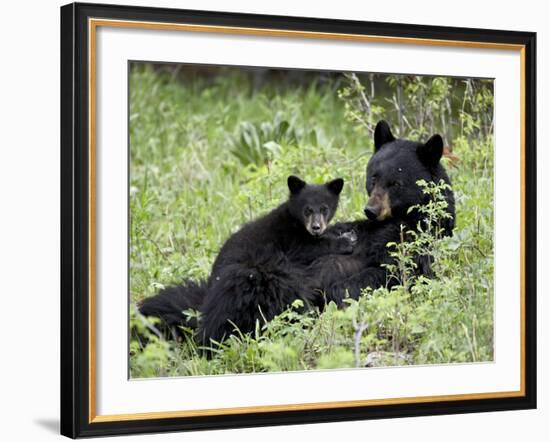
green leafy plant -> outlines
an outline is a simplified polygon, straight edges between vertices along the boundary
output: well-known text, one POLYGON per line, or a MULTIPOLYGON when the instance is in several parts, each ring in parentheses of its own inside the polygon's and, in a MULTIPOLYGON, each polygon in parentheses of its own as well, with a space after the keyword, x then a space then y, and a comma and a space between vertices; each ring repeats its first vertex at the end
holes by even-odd
POLYGON ((235 135, 228 137, 228 141, 231 148, 231 153, 245 166, 250 164, 261 165, 269 161, 280 152, 283 146, 294 146, 297 144, 298 136, 296 128, 287 120, 284 117, 282 112, 277 112, 272 121, 266 121, 254 124, 248 121, 243 121, 239 125, 235 135))

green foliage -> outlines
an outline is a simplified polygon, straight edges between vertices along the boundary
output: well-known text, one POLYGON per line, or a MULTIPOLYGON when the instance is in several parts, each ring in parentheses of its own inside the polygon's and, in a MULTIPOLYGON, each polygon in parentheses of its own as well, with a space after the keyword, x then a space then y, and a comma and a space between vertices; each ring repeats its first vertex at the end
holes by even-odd
POLYGON ((493 359, 493 185, 492 85, 489 81, 414 76, 352 75, 291 83, 269 80, 259 84, 241 69, 220 68, 219 75, 182 75, 182 70, 154 68, 146 64, 132 64, 130 76, 130 276, 131 314, 130 368, 132 377, 183 376, 375 366, 486 361, 493 359), (137 316, 133 305, 163 287, 187 279, 205 278, 224 240, 245 222, 270 210, 287 197, 286 177, 293 173, 315 183, 340 176, 346 181, 336 220, 361 219, 366 197, 364 190, 364 168, 372 151, 372 131, 378 118, 386 118, 402 137, 424 137, 439 130, 459 161, 443 160, 451 175, 457 208, 456 231, 452 238, 441 237, 440 225, 446 204, 440 197, 445 184, 419 183, 430 196, 430 204, 416 208, 425 220, 416 233, 403 231, 403 240, 390 246, 396 262, 388 268, 399 284, 391 289, 366 290, 358 300, 347 299, 345 310, 329 304, 323 312, 305 311, 298 302, 268 323, 260 321, 253 333, 243 334, 236 330, 228 340, 209 349, 210 356, 194 342, 191 330, 183 329, 184 338, 176 343, 159 338, 158 322, 137 316), (435 279, 415 278, 415 255, 433 255, 435 279))
POLYGON ((343 87, 338 91, 338 97, 344 101, 346 119, 357 124, 356 129, 362 131, 366 130, 373 135, 376 123, 382 117, 385 107, 375 104, 374 90, 375 78, 374 74, 369 74, 369 81, 371 86, 370 91, 370 97, 365 87, 355 73, 347 73, 343 75, 347 81, 347 85, 343 87))
POLYGON ((276 112, 273 122, 264 122, 256 124, 246 121, 241 122, 238 127, 237 134, 233 137, 229 138, 229 144, 233 146, 231 151, 239 160, 244 166, 251 164, 259 165, 267 163, 271 159, 279 154, 281 150, 288 146, 296 146, 298 142, 298 135, 296 130, 292 124, 285 120, 281 112, 276 112))
POLYGON ((345 101, 345 115, 348 121, 355 124, 356 130, 373 132, 376 122, 381 118, 395 122, 393 129, 395 135, 403 138, 422 139, 435 132, 440 133, 449 145, 456 136, 476 137, 481 140, 492 136, 493 126, 493 84, 491 80, 442 77, 428 77, 409 75, 357 74, 345 74, 345 87, 339 91, 339 96, 345 101))
POLYGON ((159 377, 166 376, 168 372, 168 362, 170 354, 170 348, 169 343, 164 340, 156 327, 159 321, 157 318, 143 318, 132 305, 130 312, 131 336, 129 353, 132 370, 136 377, 159 377))

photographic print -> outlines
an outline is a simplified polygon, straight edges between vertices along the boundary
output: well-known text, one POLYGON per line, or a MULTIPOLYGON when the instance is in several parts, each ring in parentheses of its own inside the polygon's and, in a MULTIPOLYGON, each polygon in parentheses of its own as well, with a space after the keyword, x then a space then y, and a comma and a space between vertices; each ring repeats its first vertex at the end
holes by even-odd
POLYGON ((212 375, 487 362, 493 361, 494 312, 493 79, 355 72, 341 72, 130 61, 128 65, 129 85, 129 365, 131 378, 212 375))
POLYGON ((71 437, 292 424, 536 408, 536 34, 524 32, 88 4, 72 4, 61 7, 61 433, 71 437))

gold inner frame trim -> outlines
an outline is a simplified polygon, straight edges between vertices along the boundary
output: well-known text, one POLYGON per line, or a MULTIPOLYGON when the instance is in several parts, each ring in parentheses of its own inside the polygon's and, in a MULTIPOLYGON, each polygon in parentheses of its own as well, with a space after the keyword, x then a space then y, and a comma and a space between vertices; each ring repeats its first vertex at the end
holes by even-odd
POLYGON ((525 45, 517 44, 383 36, 255 28, 118 20, 89 18, 88 22, 89 50, 88 58, 89 114, 89 230, 89 360, 89 423, 125 421, 239 414, 357 407, 451 401, 508 398, 525 396, 525 228, 525 105, 525 45), (520 99, 521 103, 520 116, 520 199, 521 215, 520 242, 520 390, 514 391, 460 394, 326 402, 206 409, 103 415, 96 415, 96 286, 95 282, 96 270, 96 31, 99 26, 106 27, 178 31, 259 36, 334 40, 392 44, 402 44, 519 51, 520 57, 520 99))

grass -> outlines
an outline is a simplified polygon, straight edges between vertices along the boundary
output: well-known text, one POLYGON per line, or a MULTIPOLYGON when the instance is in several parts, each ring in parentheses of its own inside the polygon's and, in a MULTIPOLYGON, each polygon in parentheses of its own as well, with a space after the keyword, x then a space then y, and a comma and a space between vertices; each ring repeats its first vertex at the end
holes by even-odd
MULTIPOLYGON (((258 83, 256 75, 222 68, 218 75, 178 75, 175 70, 134 63, 130 75, 130 214, 130 287, 132 304, 159 291, 161 287, 187 279, 206 278, 217 252, 227 237, 245 222, 267 212, 287 197, 286 178, 291 173, 317 183, 340 175, 346 182, 336 220, 361 219, 366 196, 364 189, 365 167, 373 149, 370 133, 350 117, 349 103, 338 92, 347 85, 343 77, 312 76, 300 81, 284 81, 276 77, 258 83)), ((249 335, 236 334, 216 350, 214 358, 205 359, 191 339, 176 344, 151 336, 147 345, 133 338, 130 347, 131 377, 172 376, 317 369, 380 365, 485 361, 493 358, 493 201, 492 136, 469 130, 476 120, 457 109, 455 119, 471 124, 449 141, 460 161, 448 166, 457 200, 457 226, 454 237, 438 242, 437 279, 418 284, 408 291, 380 289, 369 291, 343 311, 330 305, 325 312, 300 315, 292 307, 267 325, 259 324, 256 332, 249 335), (358 324, 367 324, 359 335, 358 324)), ((131 308, 132 327, 146 331, 131 308)), ((380 97, 379 109, 389 101, 380 97)))

